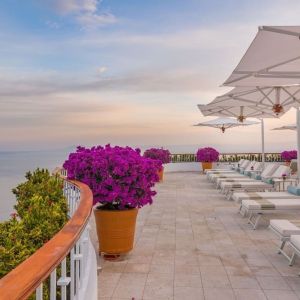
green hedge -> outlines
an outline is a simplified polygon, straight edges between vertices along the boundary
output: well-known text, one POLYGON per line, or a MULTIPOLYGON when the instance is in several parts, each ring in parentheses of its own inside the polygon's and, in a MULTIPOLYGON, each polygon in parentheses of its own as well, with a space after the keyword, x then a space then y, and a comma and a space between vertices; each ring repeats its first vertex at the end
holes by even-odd
POLYGON ((26 173, 26 181, 12 190, 16 197, 15 214, 13 214, 9 220, 0 224, 0 278, 4 276, 31 255, 46 242, 52 238, 64 225, 67 221, 67 204, 63 192, 63 181, 57 176, 51 176, 48 170, 38 169, 33 172, 26 173))

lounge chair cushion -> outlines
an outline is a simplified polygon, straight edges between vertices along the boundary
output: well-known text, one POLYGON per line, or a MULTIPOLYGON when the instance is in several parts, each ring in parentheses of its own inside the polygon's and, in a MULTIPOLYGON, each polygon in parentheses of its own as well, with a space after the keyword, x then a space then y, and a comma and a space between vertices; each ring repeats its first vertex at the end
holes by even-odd
POLYGON ((272 227, 282 235, 286 237, 289 237, 290 235, 297 234, 299 235, 300 233, 300 228, 295 225, 288 220, 280 219, 273 219, 271 220, 270 221, 270 226, 272 227))
POLYGON ((291 235, 290 240, 293 245, 298 249, 300 249, 300 235, 291 235))
MULTIPOLYGON (((291 210, 295 209, 299 210, 300 208, 300 199, 268 199, 268 201, 275 205, 275 211, 276 209, 283 210, 291 210)), ((255 200, 242 200, 242 206, 250 210, 254 210, 258 209, 259 211, 261 208, 261 206, 258 201, 257 203, 255 200)))
POLYGON ((287 191, 292 194, 299 196, 300 196, 300 187, 294 186, 290 186, 292 185, 288 186, 287 191))

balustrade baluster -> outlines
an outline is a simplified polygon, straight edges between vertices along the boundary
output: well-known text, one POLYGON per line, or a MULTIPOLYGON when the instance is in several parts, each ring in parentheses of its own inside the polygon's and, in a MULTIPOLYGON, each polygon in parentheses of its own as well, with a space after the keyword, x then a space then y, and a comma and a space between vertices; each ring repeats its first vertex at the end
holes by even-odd
POLYGON ((56 267, 51 274, 50 277, 50 300, 56 300, 56 291, 57 293, 56 286, 57 284, 56 279, 57 275, 56 277, 56 267))

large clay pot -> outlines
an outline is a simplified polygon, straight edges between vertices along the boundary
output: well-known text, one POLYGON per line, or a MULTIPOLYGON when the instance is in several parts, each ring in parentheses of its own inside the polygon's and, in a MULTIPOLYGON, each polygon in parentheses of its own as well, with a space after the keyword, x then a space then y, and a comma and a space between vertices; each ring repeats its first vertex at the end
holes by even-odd
POLYGON ((126 253, 132 250, 133 248, 136 220, 138 209, 120 210, 107 210, 95 209, 94 212, 96 222, 97 232, 99 244, 99 253, 110 254, 119 254, 126 253))
POLYGON ((212 162, 202 162, 202 167, 203 171, 207 169, 212 169, 212 162))
POLYGON ((159 180, 160 182, 163 181, 164 172, 164 168, 162 165, 162 169, 158 171, 159 180))
POLYGON ((285 165, 288 166, 290 166, 291 162, 292 161, 285 161, 285 165))

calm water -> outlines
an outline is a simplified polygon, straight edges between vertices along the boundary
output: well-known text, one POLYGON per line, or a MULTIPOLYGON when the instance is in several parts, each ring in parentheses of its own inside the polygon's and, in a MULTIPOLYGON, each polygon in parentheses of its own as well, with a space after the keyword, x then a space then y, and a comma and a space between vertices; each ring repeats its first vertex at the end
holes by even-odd
POLYGON ((70 149, 66 149, 64 150, 45 151, 11 152, 0 152, 0 190, 1 194, 0 203, 0 221, 8 218, 12 212, 15 201, 14 195, 11 193, 11 189, 19 183, 25 181, 24 177, 25 173, 29 170, 33 170, 38 167, 42 168, 46 168, 52 171, 56 166, 61 166, 63 161, 66 159, 70 149))

